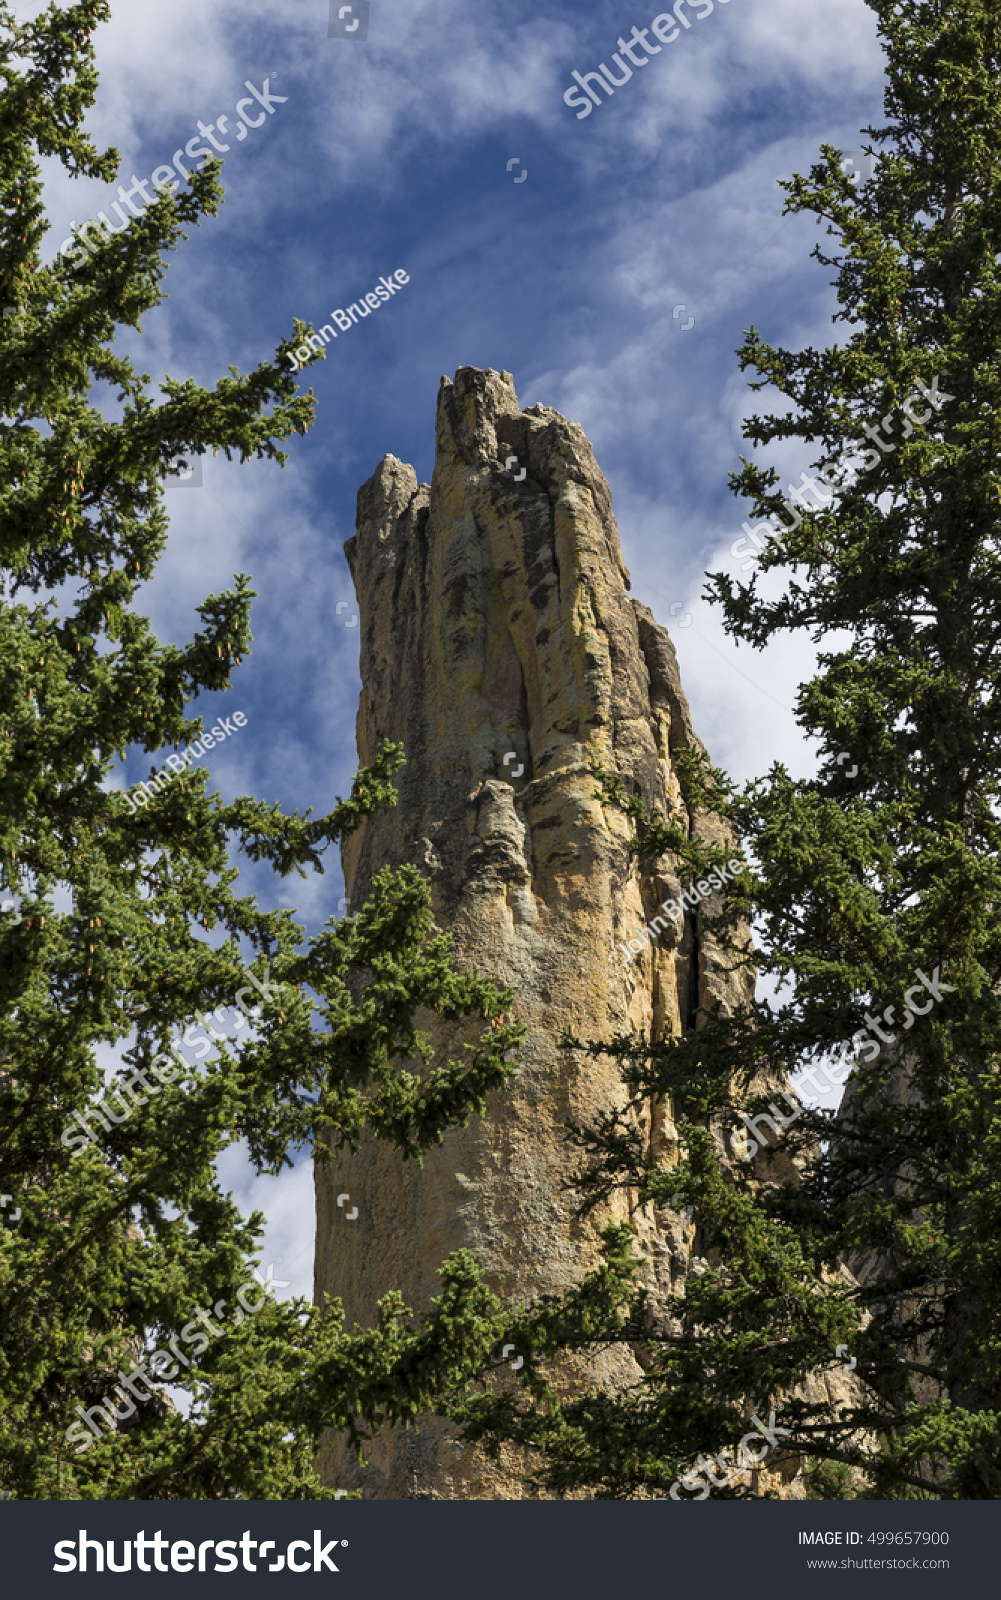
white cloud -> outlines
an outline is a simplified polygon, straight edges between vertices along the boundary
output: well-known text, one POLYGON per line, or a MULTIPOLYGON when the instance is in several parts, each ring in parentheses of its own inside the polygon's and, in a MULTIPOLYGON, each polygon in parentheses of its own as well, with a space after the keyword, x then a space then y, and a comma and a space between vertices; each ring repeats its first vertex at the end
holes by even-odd
POLYGON ((258 1247, 264 1276, 270 1263, 274 1263, 274 1280, 287 1280, 289 1287, 276 1291, 280 1299, 300 1295, 312 1300, 314 1237, 315 1232, 312 1163, 303 1161, 276 1177, 249 1174, 249 1163, 245 1145, 229 1150, 217 1165, 219 1181, 225 1191, 229 1187, 244 1214, 259 1210, 267 1217, 266 1231, 258 1247))

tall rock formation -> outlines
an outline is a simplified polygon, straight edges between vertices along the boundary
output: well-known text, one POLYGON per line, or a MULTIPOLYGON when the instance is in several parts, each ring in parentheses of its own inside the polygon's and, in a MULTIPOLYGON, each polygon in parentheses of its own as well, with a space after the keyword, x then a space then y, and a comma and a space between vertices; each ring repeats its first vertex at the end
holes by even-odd
MULTIPOLYGON (((698 1005, 732 1004, 745 993, 691 913, 627 965, 621 946, 683 887, 666 864, 638 864, 629 856, 627 819, 599 804, 588 764, 595 758, 663 810, 681 803, 672 752, 697 745, 668 633, 629 592, 609 490, 582 429, 542 404, 521 411, 509 373, 461 368, 439 393, 433 485, 419 485, 413 469, 388 454, 358 495, 357 535, 345 545, 359 604, 362 692, 357 727, 359 759, 367 763, 386 738, 406 746, 398 807, 367 822, 343 849, 347 893, 357 909, 379 867, 414 862, 430 877, 437 922, 454 936, 458 958, 513 986, 529 1030, 517 1085, 492 1099, 488 1116, 450 1134, 419 1170, 372 1143, 318 1172, 316 1293, 341 1296, 349 1323, 371 1324, 378 1296, 395 1287, 418 1310, 441 1288, 435 1271, 450 1250, 471 1248, 499 1294, 522 1299, 564 1289, 596 1263, 599 1219, 578 1220, 570 1181, 577 1160, 563 1139, 566 1119, 585 1121, 624 1099, 614 1064, 572 1064, 557 1046, 562 1029, 596 1040, 632 1026, 646 1033, 691 1027, 698 1005), (335 1197, 346 1189, 361 1214, 347 1229, 335 1197)), ((518 1497, 518 1479, 450 1439, 446 1425, 433 1422, 418 1434, 387 1431, 370 1447, 365 1470, 332 1439, 322 1454, 326 1481, 376 1497, 518 1497)), ((641 1218, 652 1280, 674 1289, 687 1267, 688 1241, 683 1220, 668 1212, 641 1218)), ((639 1375, 624 1349, 584 1363, 566 1376, 617 1384, 639 1375)), ((666 1107, 649 1136, 669 1149, 675 1132, 666 1107)), ((455 1032, 432 1027, 436 1047, 456 1051, 455 1032)), ((715 824, 693 816, 690 827, 712 838, 715 824)))

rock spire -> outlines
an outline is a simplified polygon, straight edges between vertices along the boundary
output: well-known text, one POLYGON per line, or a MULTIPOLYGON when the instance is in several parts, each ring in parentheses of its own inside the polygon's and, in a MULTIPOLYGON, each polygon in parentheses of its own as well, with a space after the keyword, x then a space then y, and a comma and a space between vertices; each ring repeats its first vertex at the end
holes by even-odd
MULTIPOLYGON (((399 805, 367 822, 342 852, 348 896, 358 908, 377 869, 412 862, 430 876, 437 923, 453 934, 459 959, 513 986, 528 1030, 522 1071, 514 1090, 493 1097, 488 1116, 449 1134, 420 1170, 370 1143, 317 1174, 316 1292, 341 1296, 349 1323, 371 1324, 378 1296, 395 1287, 418 1310, 441 1288, 435 1271, 450 1250, 472 1249, 498 1293, 515 1298, 562 1290, 597 1262, 597 1220, 580 1221, 569 1184, 576 1158, 564 1143, 565 1120, 586 1120, 623 1099, 615 1065, 573 1065, 557 1047, 562 1028, 596 1040, 632 1026, 647 1032, 688 1028, 698 1006, 742 999, 746 981, 729 974, 694 913, 683 914, 627 965, 621 946, 683 889, 668 865, 639 864, 629 855, 627 819, 600 806, 588 764, 594 758, 664 810, 681 801, 672 753, 697 744, 669 635, 630 591, 608 488, 581 427, 541 404, 521 411, 510 373, 463 368, 440 385, 433 484, 419 484, 412 468, 388 454, 358 493, 357 533, 345 546, 359 601, 362 692, 357 722, 358 758, 367 763, 386 738, 403 742, 408 760, 398 779, 399 805), (347 1189, 361 1210, 347 1229, 335 1197, 347 1189)), ((386 1431, 368 1451, 369 1466, 359 1470, 334 1439, 323 1450, 325 1481, 375 1497, 493 1498, 519 1496, 518 1479, 450 1439, 446 1425, 434 1422, 419 1433, 386 1431)), ((653 1277, 672 1287, 687 1266, 685 1224, 671 1213, 649 1219, 646 1245, 653 1277)), ((578 1376, 618 1384, 639 1374, 629 1353, 619 1351, 583 1365, 578 1376)), ((670 1143, 675 1132, 666 1109, 650 1137, 670 1143)), ((456 1037, 440 1027, 433 1043, 455 1052, 456 1037)), ((714 838, 714 823, 695 816, 690 826, 714 838)))

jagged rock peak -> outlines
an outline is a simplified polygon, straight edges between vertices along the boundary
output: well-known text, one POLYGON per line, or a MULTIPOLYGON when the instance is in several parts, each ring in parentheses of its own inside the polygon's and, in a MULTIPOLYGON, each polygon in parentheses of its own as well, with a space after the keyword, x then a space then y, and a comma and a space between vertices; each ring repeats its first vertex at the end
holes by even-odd
MULTIPOLYGON (((564 1122, 587 1120, 625 1099, 612 1064, 574 1063, 557 1048, 562 1028, 594 1040, 633 1027, 648 1032, 692 1026, 697 1006, 745 995, 693 914, 673 921, 627 965, 621 946, 681 889, 670 862, 638 865, 629 853, 627 820, 597 800, 591 762, 618 772, 652 804, 684 814, 671 752, 697 744, 668 632, 630 595, 608 486, 582 428, 545 405, 521 410, 510 373, 463 368, 438 391, 436 462, 431 486, 418 483, 414 469, 388 454, 358 493, 357 533, 345 546, 359 601, 362 690, 357 725, 359 758, 367 763, 385 738, 405 744, 397 807, 367 821, 342 849, 348 896, 357 910, 380 866, 414 862, 430 877, 437 921, 454 935, 458 959, 512 985, 529 1031, 517 1086, 493 1099, 487 1118, 450 1134, 420 1172, 370 1143, 317 1175, 317 1292, 342 1296, 349 1322, 371 1323, 378 1296, 395 1287, 418 1309, 439 1289, 436 1268, 451 1249, 471 1248, 499 1293, 523 1297, 562 1290, 596 1262, 599 1218, 577 1218, 564 1122), (360 1207, 359 1221, 346 1231, 334 1199, 344 1189, 360 1207)), ((376 1496, 502 1497, 520 1494, 517 1479, 455 1445, 437 1423, 420 1432, 381 1435, 362 1473, 331 1443, 323 1456, 328 1480, 376 1496)), ((641 1217, 652 1280, 672 1286, 687 1267, 686 1229, 673 1214, 641 1217)), ((568 1366, 563 1378, 626 1384, 639 1373, 627 1351, 568 1366)), ((453 1054, 469 1032, 432 1027, 434 1045, 453 1054)), ((669 1149, 675 1132, 666 1106, 649 1134, 669 1149)), ((691 825, 711 837, 714 825, 696 817, 691 825)))

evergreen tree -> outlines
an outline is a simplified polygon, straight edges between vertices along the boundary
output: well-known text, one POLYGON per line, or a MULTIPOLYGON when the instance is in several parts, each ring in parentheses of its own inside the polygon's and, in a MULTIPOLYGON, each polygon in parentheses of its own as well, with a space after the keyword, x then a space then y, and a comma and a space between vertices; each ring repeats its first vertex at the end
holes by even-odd
MULTIPOLYGON (((622 1189, 640 1206, 692 1208, 692 1267, 684 1294, 659 1301, 645 1290, 630 1227, 608 1230, 606 1264, 571 1294, 521 1315, 507 1332, 527 1358, 519 1394, 472 1393, 453 1407, 474 1438, 527 1444, 539 1452, 538 1481, 554 1492, 752 1496, 762 1481, 715 1464, 759 1419, 787 1468, 805 1466, 813 1497, 992 1499, 1001 1495, 1001 866, 1000 447, 1001 14, 988 0, 871 0, 886 57, 885 126, 866 130, 876 167, 871 182, 858 185, 829 145, 809 174, 786 183, 788 211, 815 213, 837 243, 814 254, 834 271, 843 338, 825 350, 784 351, 750 330, 739 360, 787 403, 744 427, 755 446, 799 438, 820 470, 812 507, 781 496, 775 471, 747 459, 731 485, 767 523, 752 530, 762 569, 786 573, 777 599, 719 572, 709 582, 732 635, 759 648, 783 630, 805 630, 825 648, 796 702, 799 724, 822 752, 817 778, 795 782, 781 766, 738 793, 720 773, 686 766, 687 803, 716 813, 744 839, 750 865, 715 926, 741 962, 740 916, 754 917, 760 968, 782 986, 776 1003, 701 1018, 682 1038, 621 1038, 586 1046, 620 1060, 632 1110, 573 1134, 586 1157, 585 1202, 622 1189), (549 1382, 549 1359, 563 1348, 620 1341, 643 1353, 643 1377, 628 1393, 560 1396, 549 1382), (652 1159, 637 1112, 666 1097, 680 1129, 681 1163, 652 1159), (837 1120, 768 1091, 806 1069, 816 1091, 851 1074, 837 1120), (770 1115, 753 1141, 738 1116, 770 1115), (816 1379, 838 1371, 841 1398, 816 1379)), ((633 815, 638 854, 670 852, 698 877, 711 858, 688 838, 687 819, 658 816, 601 774, 604 798, 633 815)))
POLYGON ((276 1301, 253 1276, 263 1217, 244 1218, 215 1176, 219 1154, 243 1140, 257 1172, 278 1173, 302 1149, 318 1156, 372 1134, 413 1160, 505 1083, 521 1025, 502 1020, 511 996, 481 976, 456 972, 417 872, 384 870, 360 916, 328 925, 309 943, 291 911, 268 910, 236 890, 238 856, 302 875, 376 807, 392 803, 400 750, 388 746, 326 816, 283 815, 278 806, 209 794, 207 770, 171 754, 137 804, 108 781, 127 751, 203 750, 203 720, 185 714, 202 692, 225 690, 250 645, 250 579, 200 605, 201 629, 185 647, 159 644, 136 601, 165 547, 164 474, 173 459, 213 451, 285 462, 280 442, 312 423, 314 396, 299 394, 284 357, 311 331, 298 321, 269 364, 221 378, 213 390, 168 378, 158 393, 114 348, 115 335, 160 303, 166 253, 221 204, 218 162, 192 175, 188 192, 164 193, 121 234, 70 247, 46 267, 38 157, 55 157, 72 175, 116 176, 117 152, 98 154, 80 127, 97 85, 89 36, 109 12, 104 0, 82 0, 23 25, 0 3, 0 299, 5 305, 0 373, 0 857, 0 1489, 19 1498, 310 1498, 323 1495, 312 1465, 320 1430, 406 1421, 433 1405, 439 1367, 482 1358, 496 1337, 496 1310, 464 1257, 447 1265, 442 1299, 418 1328, 397 1295, 385 1299, 375 1329, 345 1331, 339 1306, 276 1301), (418 1011, 486 1020, 463 1059, 434 1063, 416 1022, 418 1011), (179 1033, 214 1020, 215 1044, 193 1063, 178 1044, 179 1033), (123 1066, 106 1085, 97 1054, 124 1044, 123 1066), (190 1407, 165 1399, 165 1381, 187 1392, 190 1407))

